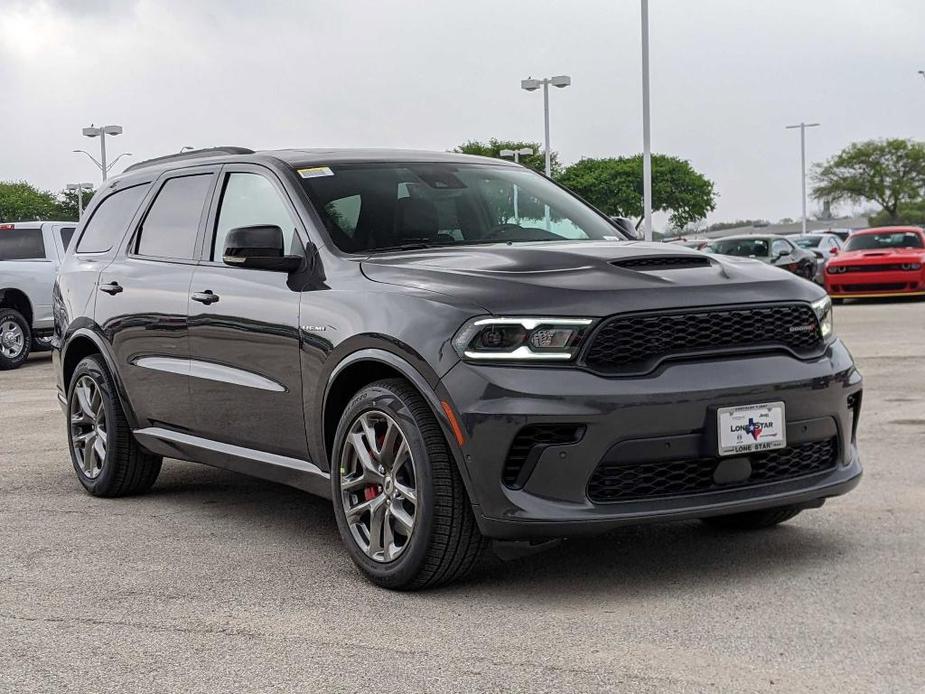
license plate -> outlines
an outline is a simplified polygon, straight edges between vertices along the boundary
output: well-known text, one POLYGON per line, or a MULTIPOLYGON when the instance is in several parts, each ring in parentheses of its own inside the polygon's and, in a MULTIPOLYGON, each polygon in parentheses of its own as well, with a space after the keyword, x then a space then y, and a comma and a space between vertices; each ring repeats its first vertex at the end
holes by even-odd
POLYGON ((718 451, 720 456, 739 454, 778 449, 786 446, 786 430, 785 409, 783 401, 760 404, 721 408, 717 409, 718 451))

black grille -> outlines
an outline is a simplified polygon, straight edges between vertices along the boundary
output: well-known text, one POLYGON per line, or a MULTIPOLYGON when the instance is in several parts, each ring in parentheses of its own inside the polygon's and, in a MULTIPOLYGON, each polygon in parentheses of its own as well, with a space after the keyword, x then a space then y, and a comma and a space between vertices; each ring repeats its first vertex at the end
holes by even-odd
POLYGON ((873 283, 869 284, 849 284, 841 285, 841 291, 855 292, 874 291, 894 291, 903 290, 908 287, 908 283, 873 283))
POLYGON ((584 358, 585 363, 594 370, 611 373, 644 373, 651 370, 665 358, 695 353, 699 354, 734 349, 758 349, 788 348, 800 356, 810 356, 819 352, 823 344, 816 317, 811 307, 803 303, 743 308, 642 314, 617 316, 607 320, 593 336, 584 358))
POLYGON ((660 257, 653 257, 631 258, 626 260, 614 261, 611 264, 617 267, 645 271, 649 270, 672 269, 683 269, 710 266, 710 261, 707 257, 687 256, 662 256, 660 257))
POLYGON ((896 271, 904 271, 902 264, 871 264, 869 265, 853 265, 845 266, 843 272, 847 273, 860 272, 873 272, 896 271))
POLYGON ((574 424, 536 424, 524 427, 516 435, 509 450, 502 472, 502 480, 509 488, 521 488, 525 483, 543 450, 550 445, 565 445, 576 443, 584 433, 585 426, 574 424))
POLYGON ((811 442, 773 451, 758 453, 748 456, 751 466, 751 475, 742 481, 718 484, 714 479, 714 472, 722 460, 717 458, 636 464, 615 462, 600 463, 588 482, 588 497, 594 502, 601 503, 687 495, 788 480, 825 471, 835 466, 837 454, 837 439, 811 442))

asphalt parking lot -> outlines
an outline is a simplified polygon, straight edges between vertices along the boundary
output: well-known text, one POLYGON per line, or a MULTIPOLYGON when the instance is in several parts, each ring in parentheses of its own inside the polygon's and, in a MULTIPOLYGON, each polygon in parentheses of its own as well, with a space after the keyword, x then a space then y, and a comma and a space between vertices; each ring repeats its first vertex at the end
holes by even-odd
POLYGON ((152 494, 108 501, 85 495, 71 470, 49 356, 38 354, 16 372, 0 372, 0 691, 431 691, 923 691, 925 682, 925 302, 876 302, 836 307, 836 328, 858 360, 866 380, 860 439, 866 476, 856 491, 768 532, 741 535, 710 531, 696 522, 625 529, 602 537, 566 542, 543 553, 505 562, 489 558, 467 582, 421 594, 397 594, 374 588, 360 578, 340 544, 329 503, 294 490, 211 468, 169 460, 152 494))

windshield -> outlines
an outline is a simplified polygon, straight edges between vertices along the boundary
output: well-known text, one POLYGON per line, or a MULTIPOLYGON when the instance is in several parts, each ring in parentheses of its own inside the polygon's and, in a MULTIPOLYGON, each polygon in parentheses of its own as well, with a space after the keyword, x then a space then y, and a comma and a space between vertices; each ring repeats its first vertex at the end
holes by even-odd
POLYGON ((819 236, 798 236, 794 237, 787 237, 796 245, 803 248, 815 248, 819 246, 823 237, 819 236))
POLYGON ((923 248, 922 236, 914 232, 896 232, 888 233, 883 233, 856 234, 850 237, 845 246, 845 251, 870 250, 896 248, 923 248))
POLYGON ((527 169, 486 164, 412 163, 350 163, 298 169, 306 192, 319 213, 335 244, 345 252, 358 253, 397 248, 566 240, 625 240, 613 224, 573 196, 538 174, 527 169))
POLYGON ((769 244, 767 239, 761 238, 755 239, 727 239, 711 242, 707 248, 708 251, 720 254, 747 257, 765 257, 769 255, 769 244))

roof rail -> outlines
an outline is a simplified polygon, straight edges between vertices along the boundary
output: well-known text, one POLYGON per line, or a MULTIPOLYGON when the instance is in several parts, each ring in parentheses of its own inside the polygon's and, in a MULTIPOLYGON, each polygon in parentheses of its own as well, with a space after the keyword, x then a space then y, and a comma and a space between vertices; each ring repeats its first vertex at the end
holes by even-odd
POLYGON ((242 147, 226 146, 218 147, 199 149, 154 158, 135 163, 124 169, 123 173, 134 171, 148 167, 171 162, 208 157, 217 156, 224 154, 253 154, 254 150, 242 147))

